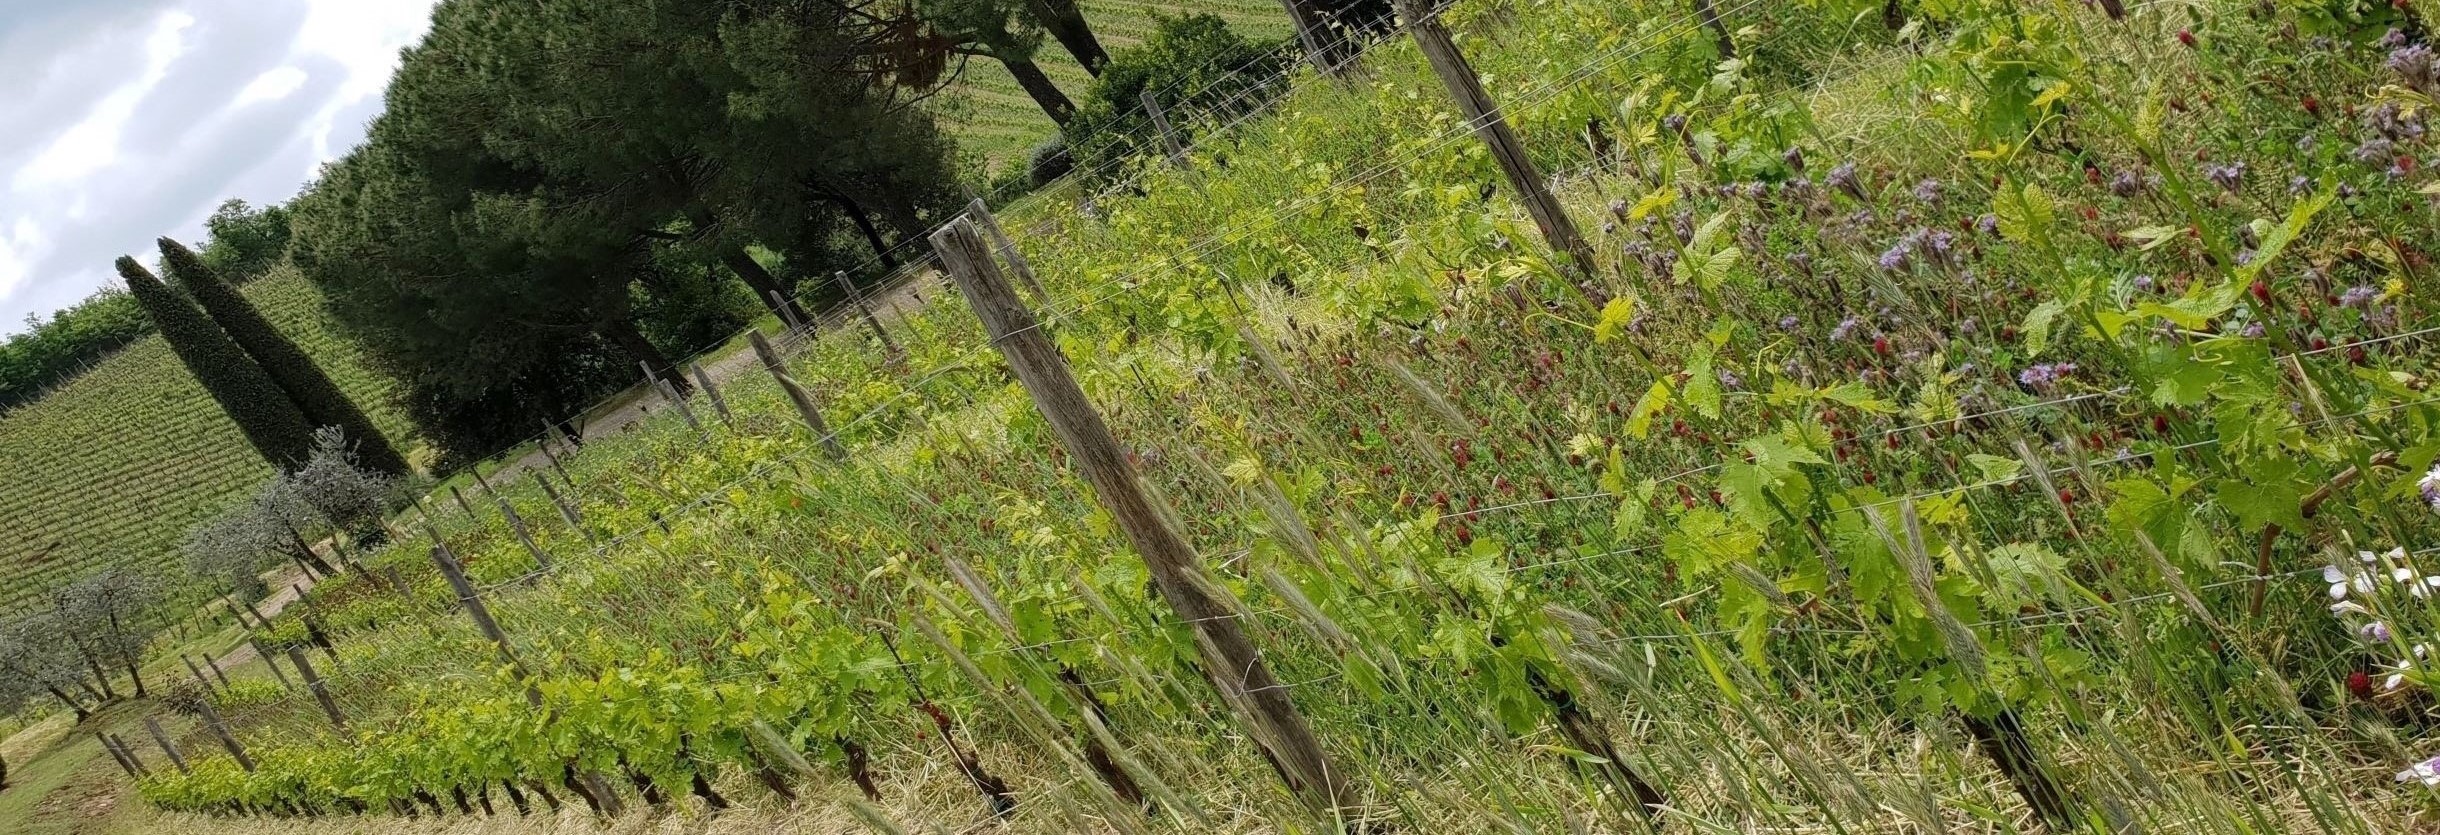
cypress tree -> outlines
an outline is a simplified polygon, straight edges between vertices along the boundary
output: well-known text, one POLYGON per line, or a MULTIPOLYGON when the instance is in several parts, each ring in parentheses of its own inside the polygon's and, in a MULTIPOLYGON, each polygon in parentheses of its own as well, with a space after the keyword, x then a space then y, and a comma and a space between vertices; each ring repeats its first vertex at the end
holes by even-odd
POLYGON ((328 377, 306 352, 284 335, 243 296, 217 276, 191 249, 165 236, 158 241, 165 269, 237 345, 252 358, 313 426, 337 426, 355 446, 360 462, 370 469, 394 475, 406 475, 409 466, 369 417, 328 377))
POLYGON ((177 356, 266 460, 282 471, 302 464, 311 455, 312 428, 303 414, 248 355, 185 297, 166 285, 131 257, 121 256, 115 265, 135 297, 177 356))

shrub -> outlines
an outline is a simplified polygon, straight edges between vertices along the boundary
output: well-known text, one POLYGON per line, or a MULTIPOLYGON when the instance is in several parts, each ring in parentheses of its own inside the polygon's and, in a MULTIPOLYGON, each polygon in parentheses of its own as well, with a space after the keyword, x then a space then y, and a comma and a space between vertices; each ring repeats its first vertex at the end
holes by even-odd
MULTIPOLYGON (((1141 45, 1118 52, 1087 95, 1066 132, 1075 162, 1090 171, 1103 171, 1113 161, 1142 154, 1164 153, 1161 142, 1140 100, 1143 92, 1150 89, 1176 131, 1190 135, 1194 128, 1186 117, 1216 108, 1245 108, 1259 102, 1249 89, 1269 81, 1286 60, 1277 43, 1255 43, 1240 36, 1215 15, 1199 14, 1161 20, 1155 33, 1141 45)), ((1218 118, 1232 118, 1224 112, 1213 114, 1218 118)))
POLYGON ((1029 153, 1025 175, 1030 188, 1040 188, 1074 170, 1075 161, 1063 137, 1054 135, 1035 146, 1029 153))

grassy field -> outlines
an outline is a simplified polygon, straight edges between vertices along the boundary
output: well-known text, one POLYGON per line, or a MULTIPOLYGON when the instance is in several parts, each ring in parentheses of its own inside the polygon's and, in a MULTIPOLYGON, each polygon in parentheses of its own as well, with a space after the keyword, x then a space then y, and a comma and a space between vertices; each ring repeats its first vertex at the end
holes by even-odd
POLYGON ((1051 294, 1049 330, 1172 528, 1199 550, 1202 588, 1244 629, 1345 785, 1332 809, 1284 784, 1206 655, 968 311, 952 299, 896 322, 897 359, 847 329, 793 351, 791 373, 814 388, 845 456, 829 455, 768 379, 727 389, 734 420, 695 430, 663 414, 569 462, 581 524, 564 523, 529 480, 506 489, 552 568, 488 516, 441 520, 506 645, 477 633, 417 539, 371 557, 406 583, 330 582, 311 603, 340 638, 331 687, 349 728, 335 731, 306 695, 253 694, 222 705, 261 769, 202 755, 195 774, 142 781, 151 807, 95 831, 266 832, 880 831, 1307 832, 2415 832, 2440 824, 2437 571, 2424 571, 2440 535, 2440 398, 2433 396, 2432 171, 2422 118, 2440 89, 2433 53, 2383 34, 2398 18, 2219 2, 2149 4, 2121 21, 2083 3, 1954 3, 1884 28, 1877 4, 1722 4, 1740 58, 1724 62, 1679 2, 1526 0, 1462 4, 1447 17, 1592 252, 1590 265, 1561 264, 1412 48, 1391 44, 1346 83, 1304 83, 1273 113, 1081 211, 1074 188, 1043 194, 1003 214, 1051 294), (557 814, 459 815, 457 795, 503 805, 506 781, 560 791, 557 814), (590 771, 637 811, 595 824, 560 780, 590 771))
MULTIPOLYGON (((106 565, 147 565, 174 575, 182 570, 172 551, 192 526, 247 494, 272 472, 156 335, 138 341, 44 399, 0 417, 0 517, 11 532, 0 540, 0 611, 12 610, 36 595, 106 565)), ((265 315, 321 362, 328 373, 395 439, 409 439, 411 427, 386 401, 389 382, 368 372, 323 316, 317 291, 292 272, 278 271, 243 288, 265 315)))

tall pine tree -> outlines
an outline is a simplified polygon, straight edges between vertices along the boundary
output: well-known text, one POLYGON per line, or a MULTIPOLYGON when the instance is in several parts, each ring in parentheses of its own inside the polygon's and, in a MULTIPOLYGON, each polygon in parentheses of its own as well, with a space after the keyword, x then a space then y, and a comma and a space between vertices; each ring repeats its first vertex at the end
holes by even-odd
POLYGON ((368 417, 327 375, 312 358, 259 313, 252 303, 225 282, 191 249, 165 236, 158 241, 166 271, 293 402, 312 426, 337 426, 356 447, 359 459, 367 468, 393 475, 406 475, 409 465, 368 417))
POLYGON ((266 460, 282 471, 301 465, 311 455, 312 427, 293 402, 233 340, 182 295, 167 286, 132 257, 122 256, 115 265, 135 297, 177 356, 266 460))

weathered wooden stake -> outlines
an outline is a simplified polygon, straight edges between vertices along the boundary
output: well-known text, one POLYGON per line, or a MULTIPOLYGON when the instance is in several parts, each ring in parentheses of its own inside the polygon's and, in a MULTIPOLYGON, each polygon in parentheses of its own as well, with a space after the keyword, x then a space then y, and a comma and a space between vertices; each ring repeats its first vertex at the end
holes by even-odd
POLYGON ((306 655, 300 648, 290 647, 287 651, 288 658, 297 669, 309 689, 334 727, 344 735, 347 731, 347 724, 335 700, 328 691, 325 682, 316 672, 306 655))
POLYGON ((699 363, 690 362, 689 369, 702 391, 714 408, 717 417, 726 424, 734 422, 731 413, 712 379, 699 363))
POLYGON ((1309 0, 1281 0, 1309 62, 1323 75, 1334 78, 1343 78, 1348 62, 1330 46, 1340 41, 1338 34, 1330 31, 1329 21, 1312 6, 1309 0))
MULTIPOLYGON (((201 709, 206 726, 244 771, 251 772, 255 770, 255 764, 235 738, 234 738, 207 696, 196 703, 201 709)), ((198 683, 203 684, 207 693, 211 690, 208 683, 204 682, 200 673, 195 673, 198 683)))
POLYGON ((460 489, 454 485, 450 485, 449 491, 456 504, 469 520, 480 524, 479 516, 472 510, 470 505, 464 498, 460 489))
POLYGON ((112 732, 107 737, 112 746, 116 748, 128 761, 132 765, 139 776, 149 776, 150 771, 132 746, 127 743, 124 738, 112 732))
POLYGON ((544 427, 545 431, 539 444, 540 449, 545 455, 553 470, 572 491, 578 488, 568 474, 560 457, 552 448, 552 442, 555 438, 572 449, 576 446, 568 440, 567 436, 560 434, 558 427, 546 421, 544 427))
POLYGON ((650 382, 666 401, 673 406, 685 423, 698 434, 708 434, 688 405, 685 396, 666 380, 654 379, 650 382))
POLYGON ((281 669, 272 655, 262 644, 259 639, 250 638, 248 642, 254 648, 266 667, 286 690, 294 690, 295 686, 281 669))
POLYGON ((478 484, 495 499, 501 513, 516 538, 535 560, 541 571, 553 570, 554 562, 550 555, 537 545, 520 515, 516 513, 506 497, 493 488, 479 473, 470 470, 478 484))
POLYGON ((895 358, 902 356, 902 351, 884 328, 859 288, 845 271, 838 271, 835 278, 844 288, 851 302, 858 310, 867 327, 882 344, 888 356, 895 358))
POLYGON ((132 757, 132 753, 122 749, 111 735, 96 730, 93 735, 106 752, 126 774, 132 778, 141 778, 144 774, 140 766, 132 757))
POLYGON ((144 721, 150 735, 181 774, 190 774, 191 770, 181 753, 164 731, 155 717, 147 716, 144 721))
POLYGON ((786 298, 777 290, 770 290, 769 294, 776 308, 784 319, 784 323, 791 333, 807 333, 807 324, 796 315, 795 306, 788 304, 786 298))
POLYGON ((995 248, 1031 294, 1035 305, 1047 309, 1053 309, 1052 298, 1031 269, 1028 261, 1005 233, 985 203, 979 197, 969 201, 966 216, 988 233, 995 248))
POLYGON ((1343 819, 1353 805, 1341 772, 1333 767, 1307 723, 1237 620, 1239 611, 1218 597, 1192 546, 1167 520, 1174 512, 1156 504, 1101 417, 1073 378, 1065 360, 1024 304, 1008 286, 970 219, 960 218, 930 235, 932 244, 1039 411, 1056 432, 1071 459, 1143 559, 1163 597, 1196 634, 1205 676, 1244 721, 1251 736, 1290 787, 1326 818, 1343 819))
POLYGON ((201 655, 206 665, 224 690, 230 687, 230 681, 215 659, 207 653, 201 655))
POLYGON ((1173 166, 1183 169, 1187 167, 1186 149, 1151 90, 1147 88, 1139 91, 1139 100, 1157 131, 1167 152, 1169 161, 1173 166))
POLYGON ((1694 11, 1703 24, 1713 32, 1719 58, 1724 60, 1737 58, 1737 51, 1731 34, 1717 10, 1714 0, 1691 0, 1694 11))
POLYGON ((772 348, 759 331, 749 331, 749 342, 765 368, 783 389, 806 424, 816 436, 828 456, 835 461, 845 460, 846 452, 821 415, 818 402, 812 393, 787 373, 785 362, 772 348))
POLYGON ((1577 287, 1597 309, 1606 305, 1610 295, 1594 280, 1594 252, 1550 190, 1522 144, 1439 19, 1418 0, 1396 0, 1400 15, 1408 20, 1411 35, 1459 108, 1460 114, 1482 140, 1553 251, 1563 259, 1577 281, 1577 287))
POLYGON ((189 655, 181 652, 180 657, 182 662, 187 668, 195 679, 202 686, 207 698, 210 694, 218 692, 204 675, 200 666, 195 663, 189 655))
MULTIPOLYGON (((262 630, 269 630, 273 628, 272 622, 258 610, 252 601, 241 601, 243 607, 255 620, 262 630)), ((292 588, 296 588, 300 601, 302 598, 302 589, 296 584, 292 584, 292 588)))
POLYGON ((565 522, 584 536, 588 542, 596 541, 595 534, 585 527, 580 509, 561 495, 539 471, 532 472, 535 481, 553 503, 565 522))
MULTIPOLYGON (((431 551, 431 559, 457 596, 460 603, 485 637, 494 643, 503 658, 516 672, 520 680, 531 677, 513 650, 508 638, 494 619, 474 586, 465 576, 457 560, 445 545, 436 544, 431 551)), ((529 685, 527 692, 528 703, 537 708, 541 706, 541 698, 538 690, 529 685)))

